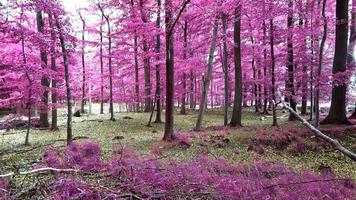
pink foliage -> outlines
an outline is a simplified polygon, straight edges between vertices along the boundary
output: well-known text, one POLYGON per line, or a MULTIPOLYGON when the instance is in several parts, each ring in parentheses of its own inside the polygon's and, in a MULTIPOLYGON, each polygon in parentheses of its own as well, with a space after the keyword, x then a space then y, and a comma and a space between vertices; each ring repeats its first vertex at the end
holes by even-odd
MULTIPOLYGON (((102 199, 110 197, 116 199, 121 193, 132 193, 140 197, 149 199, 156 198, 170 199, 193 198, 199 198, 203 197, 215 199, 263 199, 267 198, 276 199, 306 199, 319 199, 327 196, 332 199, 347 199, 356 195, 355 190, 355 183, 350 180, 341 180, 335 177, 331 174, 318 175, 312 172, 306 171, 299 173, 284 165, 277 165, 264 162, 259 162, 246 165, 242 164, 230 164, 221 159, 213 160, 203 156, 190 161, 182 162, 178 162, 173 160, 166 162, 161 162, 157 159, 153 158, 144 159, 131 150, 120 147, 109 161, 107 171, 111 175, 102 180, 101 184, 109 185, 105 187, 100 187, 76 178, 72 178, 67 176, 59 177, 53 187, 51 187, 51 194, 54 199, 65 199, 69 197, 87 199, 102 199)), ((68 147, 68 150, 72 151, 73 147, 68 147)))

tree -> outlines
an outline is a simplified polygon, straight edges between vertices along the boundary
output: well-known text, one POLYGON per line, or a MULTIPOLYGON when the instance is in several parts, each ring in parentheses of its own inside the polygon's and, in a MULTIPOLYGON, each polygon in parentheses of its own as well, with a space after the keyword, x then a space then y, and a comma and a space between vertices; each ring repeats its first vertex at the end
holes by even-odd
POLYGON ((203 115, 205 111, 207 100, 207 96, 209 88, 209 85, 211 81, 212 72, 213 68, 214 55, 216 46, 217 39, 218 25, 218 15, 217 15, 214 20, 212 38, 211 45, 208 58, 208 64, 207 71, 203 76, 202 96, 200 100, 198 117, 197 120, 195 128, 196 131, 200 131, 202 123, 203 117, 203 115))
POLYGON ((163 141, 171 141, 175 139, 173 130, 174 116, 173 117, 174 111, 174 69, 174 34, 173 30, 174 26, 173 19, 172 0, 165 0, 165 14, 166 36, 166 94, 165 125, 163 141))
MULTIPOLYGON (((49 20, 49 25, 51 29, 50 36, 51 34, 50 54, 51 66, 51 70, 53 70, 53 72, 57 72, 56 59, 56 40, 57 40, 55 32, 55 28, 53 20, 53 17, 51 12, 48 12, 49 20)), ((57 82, 56 78, 52 78, 52 92, 51 96, 52 104, 52 114, 51 129, 54 131, 58 130, 58 126, 57 121, 58 121, 57 106, 58 101, 57 86, 57 82)))
POLYGON ((114 117, 113 98, 113 81, 112 62, 112 41, 111 32, 110 19, 108 15, 105 15, 104 11, 99 2, 97 5, 106 21, 107 25, 108 33, 107 32, 109 42, 108 47, 108 57, 109 75, 109 87, 110 95, 109 93, 110 109, 109 107, 110 113, 110 120, 112 121, 116 121, 116 119, 114 117))
POLYGON ((235 74, 235 86, 234 103, 232 117, 230 122, 230 126, 235 127, 239 125, 240 126, 242 125, 241 121, 242 109, 242 79, 241 58, 241 5, 240 5, 235 9, 234 28, 234 52, 235 74))
POLYGON ((322 11, 322 16, 324 21, 323 30, 323 35, 322 40, 320 45, 319 56, 319 63, 316 76, 317 76, 317 81, 315 87, 315 124, 317 128, 319 127, 320 123, 320 107, 319 109, 320 103, 319 104, 320 96, 320 80, 319 80, 321 76, 323 61, 325 43, 327 38, 327 26, 326 11, 325 13, 326 7, 326 0, 323 0, 322 11))
MULTIPOLYGON (((295 64, 294 66, 293 37, 293 30, 291 30, 293 27, 293 0, 289 0, 289 5, 288 20, 288 35, 287 40, 288 46, 287 44, 288 54, 288 62, 287 66, 288 70, 288 78, 287 82, 288 94, 289 92, 288 98, 290 105, 291 108, 295 111, 296 111, 297 105, 295 101, 294 77, 294 73, 295 64)), ((290 112, 289 119, 291 121, 295 120, 295 116, 290 112)))
POLYGON ((229 100, 229 71, 228 56, 227 37, 227 16, 226 14, 222 14, 222 20, 223 40, 223 62, 224 82, 224 126, 227 126, 228 124, 228 116, 229 100))
MULTIPOLYGON (((346 71, 347 56, 348 32, 348 0, 336 0, 336 17, 337 21, 336 26, 335 49, 336 49, 334 56, 333 68, 332 72, 334 77, 346 71)), ((346 83, 340 82, 339 83, 333 82, 332 94, 331 105, 328 116, 320 124, 350 124, 350 122, 346 116, 346 95, 347 87, 346 83)))
MULTIPOLYGON (((160 68, 160 64, 157 64, 156 67, 156 105, 157 109, 155 123, 162 123, 161 114, 161 79, 160 68)), ((157 61, 160 61, 161 57, 160 58, 161 48, 161 38, 160 34, 157 34, 156 39, 156 45, 157 61)), ((161 0, 157 0, 157 7, 158 7, 157 11, 157 15, 156 24, 157 28, 160 28, 161 20, 161 0)))
MULTIPOLYGON (((43 109, 41 109, 40 115, 40 119, 42 126, 47 127, 49 127, 48 116, 48 100, 49 94, 48 90, 50 83, 46 74, 42 74, 41 84, 42 86, 44 91, 42 97, 43 109)), ((44 34, 44 24, 42 15, 42 11, 38 11, 36 15, 37 29, 38 33, 44 34)), ((46 50, 44 46, 44 44, 42 44, 40 48, 40 52, 41 64, 42 68, 45 69, 47 68, 47 60, 48 62, 46 50)))
POLYGON ((70 84, 69 64, 68 62, 67 51, 65 41, 61 24, 57 15, 56 12, 53 12, 54 19, 58 30, 59 38, 62 51, 63 60, 65 72, 65 84, 66 88, 67 104, 67 145, 71 144, 73 139, 72 128, 72 96, 70 84))
POLYGON ((81 53, 82 71, 82 90, 82 94, 81 109, 81 113, 85 113, 85 106, 86 100, 85 102, 86 96, 86 76, 85 59, 85 38, 86 24, 85 20, 80 12, 78 10, 78 14, 82 23, 82 42, 81 53))

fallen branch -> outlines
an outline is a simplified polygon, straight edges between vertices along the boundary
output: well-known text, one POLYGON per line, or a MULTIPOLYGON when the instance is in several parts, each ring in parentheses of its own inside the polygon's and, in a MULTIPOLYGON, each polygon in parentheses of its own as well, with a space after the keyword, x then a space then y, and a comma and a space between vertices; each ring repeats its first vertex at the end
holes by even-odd
POLYGON ((338 150, 343 154, 351 159, 351 160, 356 161, 356 154, 347 149, 341 145, 339 141, 328 136, 324 134, 312 125, 289 106, 287 105, 283 99, 283 97, 281 97, 282 104, 284 109, 286 109, 290 112, 299 120, 303 123, 303 125, 310 129, 313 134, 318 137, 331 144, 334 148, 338 150))
POLYGON ((41 173, 48 172, 65 173, 76 173, 81 172, 80 170, 72 169, 65 169, 47 168, 38 168, 40 169, 35 169, 30 171, 20 172, 13 172, 6 174, 0 175, 0 178, 6 178, 11 177, 17 175, 28 175, 41 173))

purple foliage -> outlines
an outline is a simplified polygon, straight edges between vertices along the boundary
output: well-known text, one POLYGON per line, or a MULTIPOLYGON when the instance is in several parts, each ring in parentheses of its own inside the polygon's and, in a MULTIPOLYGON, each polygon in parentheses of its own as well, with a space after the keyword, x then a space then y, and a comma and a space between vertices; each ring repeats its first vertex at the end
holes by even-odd
MULTIPOLYGON (((247 164, 231 164, 222 159, 212 159, 202 156, 190 161, 182 162, 173 161, 162 162, 155 158, 143 158, 131 149, 124 147, 117 147, 103 172, 111 174, 98 181, 105 187, 97 187, 76 178, 70 178, 66 176, 60 177, 51 189, 53 199, 66 199, 70 198, 79 199, 102 199, 106 198, 119 199, 116 192, 127 193, 132 193, 142 198, 153 199, 192 199, 196 198, 211 199, 320 199, 326 197, 330 199, 348 199, 356 195, 355 183, 351 181, 338 179, 331 174, 317 174, 307 171, 299 173, 286 166, 262 162, 247 164)), ((92 156, 96 157, 100 151, 97 145, 90 143, 70 146, 67 151, 74 155, 92 156), (87 153, 84 149, 91 150, 87 153)), ((75 163, 69 162, 75 166, 84 161, 74 156, 75 163)), ((94 159, 100 166, 105 165, 98 157, 94 159)))
POLYGON ((46 150, 43 155, 44 160, 47 165, 51 167, 60 168, 77 168, 85 171, 100 170, 103 165, 100 157, 101 155, 101 149, 99 144, 91 142, 81 144, 73 143, 68 147, 64 153, 54 148, 50 148, 46 150))

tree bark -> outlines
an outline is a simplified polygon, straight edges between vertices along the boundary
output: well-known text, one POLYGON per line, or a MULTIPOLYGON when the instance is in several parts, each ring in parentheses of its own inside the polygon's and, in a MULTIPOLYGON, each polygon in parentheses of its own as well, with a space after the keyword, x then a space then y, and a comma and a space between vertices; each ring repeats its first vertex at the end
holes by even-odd
POLYGON ((210 83, 212 74, 213 65, 215 49, 216 49, 217 38, 218 24, 218 18, 217 16, 214 20, 213 28, 213 32, 210 50, 208 60, 208 66, 207 71, 205 75, 203 75, 202 82, 203 82, 202 93, 199 106, 199 112, 195 128, 196 131, 200 131, 201 129, 202 122, 204 113, 206 108, 207 98, 210 83))
POLYGON ((163 141, 171 141, 175 139, 173 130, 174 122, 174 68, 174 32, 172 31, 174 27, 173 22, 172 0, 165 0, 165 9, 166 15, 165 13, 166 36, 166 102, 165 125, 163 141))
POLYGON ((86 76, 85 59, 85 33, 86 25, 85 21, 80 12, 78 12, 79 15, 82 22, 82 44, 81 48, 82 52, 81 53, 82 71, 82 94, 81 109, 81 113, 84 113, 85 111, 85 107, 86 99, 85 101, 86 95, 86 76))
POLYGON ((276 99, 275 88, 276 90, 275 79, 275 62, 274 45, 274 27, 273 18, 271 18, 270 21, 270 41, 271 55, 272 65, 271 69, 272 85, 272 101, 273 105, 272 109, 273 115, 273 122, 272 126, 278 126, 277 122, 276 105, 275 106, 276 99))
MULTIPOLYGON (((288 46, 287 44, 288 54, 288 65, 287 63, 288 73, 287 87, 289 93, 288 98, 290 105, 291 108, 296 112, 297 106, 295 99, 294 77, 294 72, 295 68, 294 61, 293 40, 293 30, 291 31, 293 27, 293 0, 289 0, 289 11, 287 23, 288 25, 288 35, 287 40, 288 46)), ((291 121, 295 120, 295 116, 291 113, 289 115, 289 121, 291 121)))
MULTIPOLYGON (((182 85, 183 89, 182 96, 182 104, 180 114, 186 115, 186 81, 187 77, 186 73, 183 72, 182 85)), ((184 45, 183 60, 186 60, 187 58, 188 39, 188 22, 186 19, 184 22, 184 45)))
POLYGON ((190 99, 189 97, 190 101, 190 109, 195 109, 195 93, 194 88, 195 90, 194 83, 194 75, 192 71, 190 73, 190 99))
MULTIPOLYGON (((57 88, 57 82, 55 77, 53 78, 52 79, 52 92, 51 96, 52 102, 52 114, 51 129, 54 131, 58 130, 58 126, 57 121, 58 123, 58 117, 56 104, 58 103, 57 88)), ((51 60, 51 69, 53 72, 57 72, 56 59, 56 48, 55 50, 56 44, 56 37, 54 27, 52 14, 50 13, 48 14, 49 18, 49 24, 51 29, 52 29, 50 34, 51 36, 50 52, 51 60)))
POLYGON ((317 72, 316 76, 317 82, 316 80, 315 91, 315 126, 318 128, 320 125, 320 102, 319 104, 320 98, 320 80, 323 62, 323 57, 325 44, 327 37, 327 27, 326 8, 326 0, 323 0, 322 13, 323 23, 324 21, 323 30, 323 35, 322 40, 320 45, 319 54, 319 60, 317 72))
MULTIPOLYGON (((144 59, 144 69, 145 89, 145 107, 144 112, 150 112, 152 109, 151 88, 150 71, 150 59, 147 55, 148 51, 149 53, 149 48, 147 40, 146 35, 144 35, 143 43, 144 59)), ((142 0, 139 1, 140 5, 141 19, 144 24, 146 24, 148 23, 148 19, 144 8, 144 1, 142 0)))
POLYGON ((62 28, 58 18, 56 14, 54 13, 53 13, 57 28, 59 33, 59 37, 61 46, 64 65, 65 71, 65 80, 67 99, 67 145, 69 145, 71 144, 73 139, 72 130, 72 97, 70 85, 69 68, 66 46, 64 36, 62 32, 62 28))
POLYGON ((234 103, 232 117, 230 122, 230 126, 235 127, 239 125, 241 126, 242 125, 241 121, 242 109, 242 79, 241 58, 241 16, 240 11, 241 13, 241 8, 239 5, 239 7, 235 9, 234 34, 234 51, 235 73, 235 86, 234 103))
MULTIPOLYGON (((100 90, 101 94, 100 113, 100 114, 104 114, 104 70, 103 53, 103 27, 101 23, 100 28, 100 64, 101 82, 101 86, 100 90)), ((101 22, 103 22, 104 18, 103 13, 101 17, 101 22)))
MULTIPOLYGON (((347 55, 348 37, 348 0, 336 0, 336 15, 337 21, 336 26, 335 49, 337 49, 334 55, 333 70, 332 70, 334 77, 338 73, 346 72, 347 55)), ((347 85, 344 83, 338 85, 333 84, 331 105, 330 110, 328 116, 320 123, 325 124, 349 124, 350 122, 346 116, 346 97, 347 85)))
MULTIPOLYGON (((156 108, 157 106, 156 118, 154 122, 155 123, 162 123, 161 114, 161 86, 160 82, 161 82, 160 68, 160 64, 157 64, 156 67, 156 108)), ((159 34, 157 34, 156 39, 156 47, 157 61, 159 61, 161 60, 160 56, 161 50, 161 38, 159 34)), ((157 28, 160 28, 161 20, 161 0, 157 0, 158 7, 157 14, 156 24, 157 28)))
MULTIPOLYGON (((267 65, 267 48, 264 48, 263 52, 264 68, 263 66, 264 81, 265 83, 263 88, 264 90, 264 96, 263 109, 262 114, 268 114, 268 98, 269 100, 268 93, 268 89, 267 84, 266 84, 268 80, 267 65)), ((263 23, 263 35, 264 33, 263 42, 264 46, 267 46, 266 37, 267 39, 267 26, 264 20, 263 23)))
MULTIPOLYGON (((43 74, 41 78, 41 83, 42 89, 44 89, 42 96, 43 109, 40 110, 40 117, 41 125, 44 127, 49 127, 48 114, 48 102, 49 94, 48 89, 50 85, 47 75, 43 74)), ((44 24, 42 15, 42 11, 38 11, 36 14, 37 30, 39 33, 44 34, 44 24)), ((41 44, 40 49, 40 51, 41 65, 44 72, 47 67, 47 63, 48 61, 45 47, 41 44)))
POLYGON ((227 37, 227 16, 228 15, 224 14, 222 16, 222 20, 223 40, 223 62, 224 82, 224 126, 227 126, 228 124, 228 119, 229 99, 229 73, 228 56, 227 37))
POLYGON ((109 58, 108 62, 109 70, 109 92, 110 109, 109 107, 110 113, 110 120, 112 121, 116 121, 116 119, 114 117, 113 98, 113 81, 112 62, 112 43, 111 32, 110 21, 109 16, 105 15, 104 11, 99 2, 97 5, 106 21, 108 30, 108 34, 107 32, 109 43, 108 50, 109 58))

